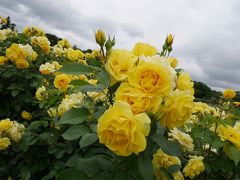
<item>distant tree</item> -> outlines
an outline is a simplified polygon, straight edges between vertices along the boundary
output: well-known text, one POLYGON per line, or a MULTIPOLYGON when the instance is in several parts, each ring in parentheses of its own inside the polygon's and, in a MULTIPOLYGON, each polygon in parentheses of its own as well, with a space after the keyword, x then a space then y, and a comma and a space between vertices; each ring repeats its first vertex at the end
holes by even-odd
POLYGON ((196 81, 194 81, 194 88, 195 92, 194 97, 195 95, 196 100, 198 100, 206 102, 214 103, 219 99, 222 94, 222 93, 211 89, 211 88, 202 82, 196 81))
POLYGON ((51 46, 53 46, 57 44, 58 42, 58 41, 62 40, 62 39, 55 35, 54 34, 46 33, 45 35, 48 39, 50 42, 51 46))
POLYGON ((7 21, 8 22, 0 25, 0 30, 6 29, 10 28, 9 29, 15 30, 16 25, 13 23, 11 23, 11 20, 9 16, 6 18, 7 21))

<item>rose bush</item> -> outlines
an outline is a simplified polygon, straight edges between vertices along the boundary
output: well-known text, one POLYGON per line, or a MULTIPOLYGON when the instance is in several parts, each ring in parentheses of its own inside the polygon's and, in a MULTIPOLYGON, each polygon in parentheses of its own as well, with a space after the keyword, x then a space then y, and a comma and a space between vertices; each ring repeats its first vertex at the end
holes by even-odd
MULTIPOLYGON (((132 50, 114 49, 115 37, 106 39, 105 33, 101 30, 95 32, 96 41, 100 49, 86 52, 72 47, 71 43, 65 39, 60 40, 56 45, 51 46, 43 30, 36 27, 27 27, 20 33, 10 30, 0 30, 0 91, 1 95, 0 124, 0 179, 58 179, 142 179, 146 180, 161 179, 238 179, 240 175, 240 145, 240 111, 237 103, 230 100, 236 95, 233 90, 224 92, 218 104, 210 105, 200 102, 194 102, 194 94, 193 83, 189 75, 182 70, 176 68, 179 61, 175 58, 170 56, 174 38, 171 34, 167 36, 161 52, 151 45, 141 42, 136 44, 132 50)), ((6 23, 4 19, 0 22, 6 23)))

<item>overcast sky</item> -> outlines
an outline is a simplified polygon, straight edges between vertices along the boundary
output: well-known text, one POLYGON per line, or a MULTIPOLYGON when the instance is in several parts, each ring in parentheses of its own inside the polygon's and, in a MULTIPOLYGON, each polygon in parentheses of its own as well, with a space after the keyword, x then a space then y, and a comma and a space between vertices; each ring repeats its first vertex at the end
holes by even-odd
POLYGON ((232 88, 236 90, 240 90, 240 0, 234 0, 149 0, 48 0, 0 0, 0 14, 3 16, 10 16, 19 30, 28 25, 34 25, 42 28, 46 31, 68 39, 82 49, 96 49, 97 47, 94 41, 93 29, 101 28, 108 34, 116 36, 117 48, 132 49, 135 43, 141 41, 151 44, 160 50, 165 38, 168 33, 174 34, 175 38, 172 55, 178 58, 180 63, 179 67, 185 69, 191 76, 193 80, 201 81, 206 83, 216 89, 232 88))

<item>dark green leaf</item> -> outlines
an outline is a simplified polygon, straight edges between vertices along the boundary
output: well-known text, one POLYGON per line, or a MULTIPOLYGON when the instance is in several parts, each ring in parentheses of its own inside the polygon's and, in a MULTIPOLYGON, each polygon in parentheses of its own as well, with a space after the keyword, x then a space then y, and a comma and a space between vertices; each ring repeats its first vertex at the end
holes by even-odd
POLYGON ((231 144, 228 145, 228 146, 230 154, 231 154, 235 164, 237 167, 239 160, 240 162, 240 152, 236 147, 235 145, 231 144))
POLYGON ((171 166, 166 170, 171 174, 173 174, 177 172, 181 169, 181 165, 178 165, 176 164, 171 166))
POLYGON ((58 174, 56 180, 83 180, 88 179, 87 177, 81 170, 73 168, 69 168, 69 169, 64 170, 58 174))
POLYGON ((71 81, 70 85, 79 86, 89 85, 89 83, 87 81, 83 80, 75 80, 71 81))
POLYGON ((71 127, 65 131, 62 135, 64 139, 69 140, 75 140, 79 138, 85 134, 86 133, 88 133, 88 128, 86 126, 80 125, 75 126, 71 127))
POLYGON ((151 137, 154 142, 158 144, 161 149, 166 153, 173 156, 181 156, 182 154, 181 148, 179 144, 173 141, 171 141, 167 140, 164 136, 157 135, 159 136, 154 135, 151 137))
POLYGON ((65 64, 60 70, 59 68, 59 72, 67 74, 82 75, 82 74, 87 75, 88 75, 94 72, 94 69, 89 66, 78 63, 67 63, 69 64, 65 64))
POLYGON ((84 108, 73 108, 71 109, 64 114, 61 118, 56 124, 60 125, 61 124, 79 124, 88 119, 88 117, 90 114, 88 110, 84 108))
POLYGON ((79 143, 81 149, 82 148, 86 147, 94 143, 98 140, 98 137, 96 133, 87 133, 83 135, 79 143))
POLYGON ((109 85, 110 83, 110 78, 109 74, 105 71, 101 71, 96 74, 96 78, 99 82, 101 84, 105 86, 105 87, 109 85))
POLYGON ((154 176, 153 166, 152 165, 152 161, 150 157, 146 157, 142 154, 141 154, 139 155, 138 156, 138 168, 141 175, 144 180, 152 180, 154 176))

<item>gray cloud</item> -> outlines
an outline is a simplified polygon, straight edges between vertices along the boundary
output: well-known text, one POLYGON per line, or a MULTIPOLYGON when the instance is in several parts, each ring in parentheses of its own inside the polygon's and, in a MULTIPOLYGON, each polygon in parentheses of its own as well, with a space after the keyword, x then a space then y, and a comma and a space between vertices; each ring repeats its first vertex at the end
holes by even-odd
POLYGON ((21 30, 28 25, 36 25, 43 28, 47 32, 54 33, 61 37, 66 37, 71 40, 73 44, 77 44, 81 48, 98 48, 94 42, 93 30, 99 28, 103 29, 107 34, 116 35, 117 44, 117 48, 124 48, 131 49, 137 41, 141 41, 149 43, 161 49, 162 43, 169 32, 175 34, 175 38, 173 55, 180 59, 180 67, 190 73, 192 79, 205 82, 212 87, 219 89, 229 88, 240 89, 240 62, 239 58, 240 46, 238 40, 240 36, 240 24, 239 20, 240 14, 240 2, 237 0, 230 0, 227 2, 223 0, 212 0, 206 1, 198 0, 194 1, 190 0, 168 1, 151 0, 147 1, 128 0, 116 1, 105 0, 97 1, 88 1, 70 0, 66 1, 62 0, 54 0, 50 1, 46 0, 37 1, 23 0, 1 0, 0 7, 1 15, 9 15, 21 30))

